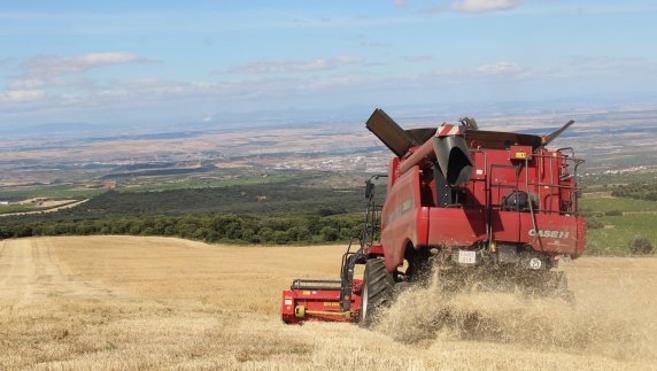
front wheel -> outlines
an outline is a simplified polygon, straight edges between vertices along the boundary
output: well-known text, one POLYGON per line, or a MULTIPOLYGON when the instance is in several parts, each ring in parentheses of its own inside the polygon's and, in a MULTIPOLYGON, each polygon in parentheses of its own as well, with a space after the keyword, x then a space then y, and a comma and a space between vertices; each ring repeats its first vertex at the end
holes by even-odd
POLYGON ((394 287, 395 283, 392 274, 387 271, 385 267, 384 260, 380 258, 367 259, 364 275, 359 324, 363 327, 371 327, 380 311, 392 303, 394 287))

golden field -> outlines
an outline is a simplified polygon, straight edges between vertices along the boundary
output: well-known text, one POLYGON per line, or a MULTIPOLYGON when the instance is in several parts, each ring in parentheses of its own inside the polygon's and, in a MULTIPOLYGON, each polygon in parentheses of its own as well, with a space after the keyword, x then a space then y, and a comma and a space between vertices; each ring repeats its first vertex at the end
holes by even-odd
POLYGON ((0 241, 0 369, 310 369, 414 370, 435 369, 629 369, 657 369, 657 258, 586 258, 562 263, 577 298, 575 306, 551 299, 528 299, 514 294, 468 293, 445 299, 429 287, 404 294, 383 318, 375 332, 352 325, 331 323, 309 323, 300 327, 281 324, 278 313, 281 292, 297 277, 337 278, 342 246, 288 247, 247 247, 210 245, 171 238, 100 236, 26 239, 0 241))

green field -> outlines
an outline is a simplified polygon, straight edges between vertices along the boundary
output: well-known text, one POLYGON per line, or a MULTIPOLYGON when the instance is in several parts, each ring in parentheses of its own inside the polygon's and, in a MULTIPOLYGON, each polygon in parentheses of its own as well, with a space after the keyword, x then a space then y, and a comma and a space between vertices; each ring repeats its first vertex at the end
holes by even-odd
MULTIPOLYGON (((158 234, 160 223, 139 223, 140 218, 166 216, 173 232, 168 234, 212 241, 216 238, 234 241, 263 242, 278 241, 278 243, 312 241, 322 234, 310 227, 312 218, 332 216, 321 226, 335 228, 338 219, 343 219, 353 229, 365 205, 361 185, 366 177, 349 174, 310 172, 239 170, 217 172, 181 176, 140 177, 121 180, 114 191, 77 185, 31 186, 0 189, 0 199, 13 201, 37 197, 77 199, 91 198, 85 205, 51 214, 1 218, 0 225, 6 226, 8 236, 48 234, 54 229, 66 234, 79 233, 85 234, 108 230, 118 233, 143 234, 158 234), (255 221, 243 224, 244 233, 225 234, 203 226, 209 215, 251 216, 255 221), (193 223, 184 221, 186 217, 197 218, 193 223), (116 227, 123 222, 130 227, 116 227)), ((586 253, 594 255, 629 255, 632 241, 639 237, 648 239, 653 246, 657 246, 657 202, 623 197, 613 197, 611 192, 619 186, 606 186, 584 194, 580 201, 580 210, 587 219, 588 231, 586 253)), ((0 205, 0 214, 32 210, 34 205, 0 205)))
POLYGON ((11 204, 9 205, 0 205, 0 214, 4 214, 11 213, 28 211, 35 210, 34 205, 30 204, 11 204))
MULTIPOLYGON (((52 235, 124 234, 176 236, 210 242, 285 244, 320 243, 349 240, 361 231, 362 215, 366 201, 364 197, 362 184, 366 177, 318 172, 285 172, 264 174, 253 172, 234 174, 228 173, 214 177, 144 177, 125 180, 112 191, 93 189, 99 193, 80 206, 47 214, 0 217, 0 238, 52 235)), ((42 187, 40 195, 54 191, 42 187)), ((60 187, 57 192, 74 191, 60 187)))
MULTIPOLYGON (((358 174, 342 174, 317 171, 271 171, 240 169, 228 169, 224 170, 171 176, 139 176, 131 177, 127 176, 118 178, 115 190, 119 192, 156 192, 182 190, 225 188, 241 186, 289 183, 295 183, 318 188, 347 188, 355 186, 360 187, 368 175, 358 174)), ((107 190, 103 185, 104 179, 96 178, 87 181, 95 187, 90 187, 82 184, 31 185, 25 186, 10 186, 0 187, 0 200, 4 200, 14 202, 39 197, 54 199, 73 199, 80 200, 94 197, 103 193, 107 190)))
POLYGON ((587 245, 591 253, 609 255, 624 255, 629 253, 628 246, 633 239, 639 237, 644 237, 651 241, 653 246, 657 246, 657 214, 636 214, 629 215, 606 217, 601 217, 600 220, 606 227, 599 229, 589 229, 587 245))
POLYGON ((657 212, 657 202, 653 201, 641 200, 626 198, 617 198, 606 195, 598 196, 591 196, 585 195, 580 201, 580 208, 584 211, 595 213, 603 213, 611 211, 638 212, 652 211, 657 212))
POLYGON ((258 176, 222 176, 190 177, 181 178, 179 177, 164 178, 160 177, 149 179, 141 178, 136 182, 119 185, 118 190, 124 192, 157 192, 175 190, 193 189, 220 188, 243 185, 267 184, 285 182, 294 179, 295 175, 275 174, 274 175, 258 176))
POLYGON ((587 253, 599 255, 630 255, 629 245, 636 238, 640 237, 647 238, 653 246, 657 246, 657 202, 653 201, 629 199, 625 198, 615 198, 605 195, 586 196, 581 199, 581 206, 589 219, 596 220, 601 228, 589 228, 587 236, 587 253))

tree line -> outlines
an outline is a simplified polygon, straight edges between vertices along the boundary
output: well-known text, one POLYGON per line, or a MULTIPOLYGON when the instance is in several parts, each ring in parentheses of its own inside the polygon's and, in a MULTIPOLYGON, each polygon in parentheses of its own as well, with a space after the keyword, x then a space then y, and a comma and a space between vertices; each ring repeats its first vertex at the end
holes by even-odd
POLYGON ((614 186, 612 192, 612 196, 617 197, 622 197, 636 199, 653 201, 657 201, 657 182, 654 183, 638 184, 620 185, 614 186))
POLYGON ((190 214, 178 216, 158 215, 124 216, 110 216, 96 219, 54 220, 47 220, 29 223, 17 223, 0 225, 0 238, 10 238, 40 236, 75 235, 135 235, 148 236, 152 235, 169 236, 212 242, 248 243, 265 244, 318 243, 349 240, 354 237, 359 236, 362 229, 362 215, 334 215, 326 216, 312 215, 290 216, 271 216, 190 214))

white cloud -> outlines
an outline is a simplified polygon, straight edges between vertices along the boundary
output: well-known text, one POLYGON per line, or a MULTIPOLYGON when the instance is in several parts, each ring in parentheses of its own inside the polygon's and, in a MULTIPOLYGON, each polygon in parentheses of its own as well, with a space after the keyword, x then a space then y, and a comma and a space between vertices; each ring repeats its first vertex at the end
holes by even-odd
MULTIPOLYGON (((37 56, 29 59, 20 65, 18 74, 8 79, 5 90, 0 92, 0 103, 17 104, 31 102, 45 98, 49 92, 55 92, 59 89, 65 89, 74 87, 80 89, 93 87, 94 82, 82 79, 80 75, 89 70, 106 66, 153 62, 135 54, 126 52, 105 52, 101 53, 92 53, 69 57, 53 56, 37 56)), ((68 93, 61 96, 69 96, 72 94, 68 93)))
POLYGON ((477 81, 496 81, 513 80, 530 77, 532 71, 514 62, 501 61, 496 63, 487 64, 483 64, 476 67, 451 69, 447 68, 442 68, 434 69, 430 75, 443 78, 449 78, 464 81, 476 80, 477 81))
POLYGON ((492 64, 486 64, 478 66, 475 70, 476 73, 483 76, 508 76, 506 77, 514 76, 518 77, 527 74, 528 72, 526 69, 513 62, 500 62, 492 64))
POLYGON ((425 62, 433 61, 435 59, 434 56, 430 55, 411 55, 407 56, 403 56, 400 58, 406 62, 414 63, 425 62))
POLYGON ((23 103, 33 101, 41 98, 45 96, 45 91, 36 89, 27 90, 25 89, 18 89, 14 90, 8 90, 4 92, 0 93, 0 102, 13 103, 23 103))
POLYGON ((303 61, 276 60, 266 61, 258 61, 237 66, 231 69, 230 72, 263 74, 272 73, 288 73, 311 72, 331 70, 342 66, 349 65, 361 64, 365 62, 364 58, 353 56, 340 56, 333 58, 321 58, 303 61))
POLYGON ((523 0, 457 0, 452 3, 452 9, 459 12, 470 13, 474 13, 507 10, 517 7, 523 0))
POLYGON ((332 76, 315 80, 315 79, 306 82, 301 86, 305 89, 313 91, 320 90, 354 86, 363 81, 363 78, 354 76, 332 76))
POLYGON ((9 89, 14 89, 18 90, 23 89, 30 89, 39 88, 45 85, 45 81, 41 79, 37 78, 18 78, 20 79, 15 79, 8 82, 9 89))
POLYGON ((124 52, 106 52, 104 53, 92 53, 72 57, 42 56, 34 57, 23 64, 24 74, 27 76, 35 76, 43 78, 50 78, 57 77, 63 74, 82 72, 92 69, 104 66, 140 63, 146 63, 150 61, 135 54, 124 52))
MULTIPOLYGON (((423 7, 419 10, 423 13, 435 13, 437 14, 452 11, 463 13, 480 13, 497 11, 510 10, 520 5, 524 0, 453 0, 447 1, 425 0, 423 7)), ((392 0, 395 6, 400 8, 410 6, 410 0, 392 0)))

